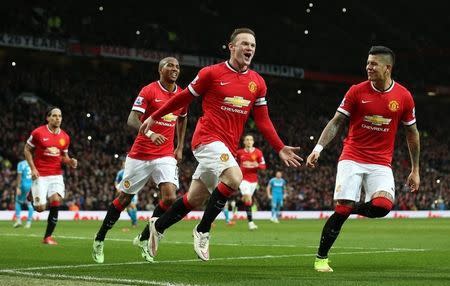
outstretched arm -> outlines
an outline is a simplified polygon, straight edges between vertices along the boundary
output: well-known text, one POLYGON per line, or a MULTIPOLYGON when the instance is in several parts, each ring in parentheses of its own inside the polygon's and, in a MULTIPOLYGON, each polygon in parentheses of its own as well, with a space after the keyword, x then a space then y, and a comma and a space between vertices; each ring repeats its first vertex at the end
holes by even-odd
POLYGON ((139 130, 139 132, 145 135, 150 129, 153 124, 155 119, 159 119, 163 116, 181 108, 189 105, 194 99, 194 95, 187 89, 186 89, 174 96, 161 107, 156 111, 149 117, 144 121, 139 130))
POLYGON ((268 114, 268 109, 266 105, 261 106, 255 106, 254 111, 254 117, 256 125, 258 129, 269 143, 275 150, 279 155, 281 159, 285 164, 287 166, 292 166, 297 167, 302 166, 300 162, 304 160, 296 154, 300 149, 300 147, 293 147, 284 145, 284 144, 279 137, 268 114))
POLYGON ((328 123, 322 132, 317 144, 310 155, 308 156, 307 161, 307 167, 315 167, 318 160, 320 156, 320 153, 324 147, 328 145, 336 136, 336 135, 340 133, 343 128, 344 124, 346 123, 347 117, 339 112, 336 112, 334 116, 328 123))
POLYGON ((419 189, 420 181, 419 165, 420 147, 420 135, 416 124, 406 127, 406 138, 410 156, 411 164, 411 172, 407 179, 407 183, 410 188, 411 192, 415 192, 419 189))
POLYGON ((185 138, 185 134, 187 126, 187 116, 181 117, 183 116, 179 116, 177 120, 176 126, 177 140, 177 146, 175 150, 174 151, 175 158, 177 161, 181 161, 182 159, 184 143, 185 138))

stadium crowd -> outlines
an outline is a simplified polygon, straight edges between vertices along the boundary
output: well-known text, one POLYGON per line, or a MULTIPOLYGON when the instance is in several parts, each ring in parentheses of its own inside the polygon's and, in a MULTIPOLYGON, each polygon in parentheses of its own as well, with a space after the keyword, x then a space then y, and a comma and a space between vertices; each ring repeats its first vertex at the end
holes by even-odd
MULTIPOLYGON (((72 138, 69 154, 78 159, 79 166, 77 170, 65 169, 66 190, 65 209, 95 210, 105 210, 115 196, 114 178, 136 134, 125 125, 133 101, 142 86, 157 78, 156 65, 136 64, 131 67, 120 63, 94 62, 87 60, 75 60, 58 64, 53 63, 45 64, 42 60, 38 63, 12 66, 0 65, 1 130, 0 145, 0 210, 13 209, 17 163, 22 157, 24 143, 34 128, 45 123, 44 111, 48 104, 60 106, 63 113, 62 128, 68 132, 72 138)), ((450 160, 448 146, 449 130, 443 127, 445 112, 448 108, 448 101, 431 100, 424 96, 416 95, 418 126, 421 133, 421 188, 417 194, 409 193, 404 185, 410 169, 408 152, 403 133, 397 139, 393 167, 397 188, 395 209, 402 210, 448 209, 450 194, 448 179, 450 160)), ((302 147, 302 156, 309 154, 328 119, 332 117, 348 86, 331 86, 319 84, 307 85, 300 94, 294 87, 299 85, 292 80, 267 77, 270 110, 273 122, 287 144, 302 147)), ((270 204, 264 187, 277 170, 282 170, 288 185, 284 210, 331 210, 333 206, 333 193, 336 164, 343 140, 337 140, 323 152, 319 168, 312 170, 305 167, 296 170, 283 167, 278 157, 256 130, 251 119, 246 130, 255 136, 255 145, 263 151, 268 166, 267 170, 260 173, 260 185, 255 194, 258 210, 270 210, 270 204)), ((190 141, 195 123, 200 114, 200 101, 191 105, 184 158, 180 168, 180 194, 186 192, 196 163, 190 150, 190 141)), ((139 194, 138 210, 153 210, 158 200, 155 185, 148 184, 139 194)), ((185 68, 181 76, 181 86, 185 85, 195 74, 197 70, 185 68)))

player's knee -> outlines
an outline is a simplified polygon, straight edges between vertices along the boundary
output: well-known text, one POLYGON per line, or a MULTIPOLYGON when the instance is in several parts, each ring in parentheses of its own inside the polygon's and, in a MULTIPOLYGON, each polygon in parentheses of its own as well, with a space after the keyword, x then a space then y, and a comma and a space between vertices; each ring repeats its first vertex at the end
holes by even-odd
POLYGON ((349 205, 338 204, 335 208, 335 213, 339 214, 343 216, 349 216, 351 213, 353 209, 353 206, 349 205))
POLYGON ((125 208, 126 207, 130 204, 132 199, 134 196, 133 194, 129 194, 122 192, 120 192, 118 198, 117 198, 121 206, 125 208))
POLYGON ((390 211, 392 209, 393 205, 392 201, 385 197, 377 197, 371 200, 371 207, 370 211, 373 217, 383 217, 387 215, 390 211))
POLYGON ((164 205, 169 206, 170 206, 175 202, 177 198, 175 194, 168 194, 162 197, 162 202, 163 200, 164 205))
POLYGON ((234 190, 238 190, 243 178, 243 176, 241 170, 237 167, 232 167, 225 170, 220 177, 220 181, 228 186, 234 190))

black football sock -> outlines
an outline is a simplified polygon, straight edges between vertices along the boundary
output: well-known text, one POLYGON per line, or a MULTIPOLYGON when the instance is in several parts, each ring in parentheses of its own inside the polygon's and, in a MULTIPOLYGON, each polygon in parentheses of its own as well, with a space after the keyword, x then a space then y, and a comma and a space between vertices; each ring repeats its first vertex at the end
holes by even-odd
POLYGON ((58 219, 58 212, 59 206, 50 206, 49 211, 48 219, 47 222, 47 226, 44 238, 51 236, 56 226, 58 219))
POLYGON ((184 196, 176 200, 173 204, 163 215, 158 218, 155 223, 155 229, 160 233, 162 233, 168 228, 182 219, 189 213, 192 209, 187 200, 187 193, 184 196))
POLYGON ((358 202, 360 203, 356 203, 352 211, 352 214, 356 214, 367 217, 371 217, 370 211, 371 205, 371 203, 370 202, 364 203, 358 202))
POLYGON ((113 201, 113 202, 109 207, 107 211, 107 213, 99 230, 96 236, 95 240, 98 241, 104 241, 107 233, 114 225, 117 221, 118 220, 123 209, 118 203, 117 199, 113 201))
MULTIPOLYGON (((140 237, 140 241, 144 241, 149 239, 150 235, 149 226, 150 225, 146 224, 142 232, 140 237)), ((154 210, 152 214, 152 217, 161 217, 166 211, 158 204, 154 210)))
POLYGON ((342 226, 348 217, 350 215, 346 215, 340 214, 335 212, 330 216, 325 225, 322 232, 321 237, 320 244, 317 257, 320 258, 327 258, 330 249, 337 238, 340 232, 342 226))
POLYGON ((200 232, 205 233, 210 231, 212 223, 224 208, 225 204, 229 197, 233 192, 231 188, 226 185, 222 183, 218 183, 220 184, 215 188, 210 197, 203 215, 202 219, 197 227, 197 231, 200 232))
POLYGON ((253 221, 252 216, 252 205, 246 205, 245 208, 247 215, 248 222, 252 222, 253 221))

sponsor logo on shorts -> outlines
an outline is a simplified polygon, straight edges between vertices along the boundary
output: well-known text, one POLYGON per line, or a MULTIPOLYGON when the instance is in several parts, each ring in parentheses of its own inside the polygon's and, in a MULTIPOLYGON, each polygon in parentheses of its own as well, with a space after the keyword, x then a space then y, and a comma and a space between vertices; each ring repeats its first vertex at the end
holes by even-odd
POLYGON ((388 105, 389 109, 393 112, 396 112, 399 108, 399 103, 395 100, 391 100, 393 101, 390 101, 388 105))
POLYGON ((123 184, 124 188, 126 188, 126 189, 130 188, 131 184, 131 182, 127 180, 125 180, 123 184))
POLYGON ((223 153, 222 155, 221 153, 220 160, 223 162, 227 162, 229 159, 229 155, 225 153, 223 153))
POLYGON ((35 204, 38 204, 40 201, 39 197, 36 197, 34 200, 35 204))

